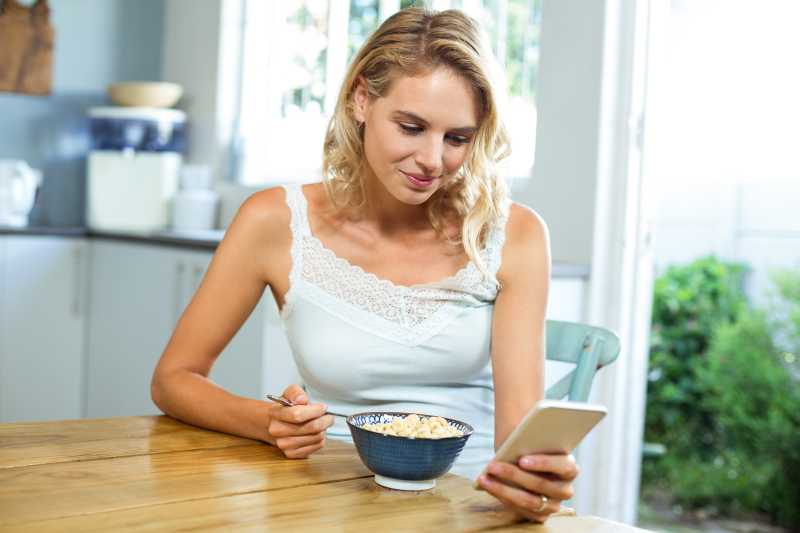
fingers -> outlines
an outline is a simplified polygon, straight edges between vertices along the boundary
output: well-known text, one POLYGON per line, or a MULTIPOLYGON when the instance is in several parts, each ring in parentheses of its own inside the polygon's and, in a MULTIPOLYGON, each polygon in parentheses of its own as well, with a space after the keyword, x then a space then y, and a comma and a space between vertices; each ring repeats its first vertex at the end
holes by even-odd
POLYGON ((561 454, 538 454, 521 457, 518 463, 521 468, 530 472, 547 473, 553 474, 563 481, 571 481, 575 479, 579 472, 574 456, 561 454))
POLYGON ((274 443, 287 458, 298 459, 306 457, 322 448, 326 440, 325 430, 333 424, 333 418, 330 414, 302 424, 297 425, 274 419, 270 422, 268 430, 274 439, 274 443))
POLYGON ((297 449, 284 452, 285 456, 290 459, 302 459, 306 458, 313 453, 321 449, 324 445, 324 441, 321 443, 304 447, 297 449))
POLYGON ((325 415, 310 420, 304 423, 298 424, 275 418, 271 421, 268 430, 273 437, 297 436, 318 434, 323 432, 334 424, 334 417, 331 415, 325 415))
POLYGON ((314 445, 324 444, 326 438, 324 433, 320 433, 313 435, 294 436, 286 437, 281 437, 276 439, 276 444, 285 454, 289 451, 293 450, 297 450, 314 445))
POLYGON ((553 479, 549 477, 545 477, 536 472, 525 471, 516 465, 512 464, 492 461, 488 466, 487 471, 494 477, 501 481, 516 485, 529 492, 546 495, 548 498, 556 500, 568 500, 574 496, 571 482, 560 479, 553 479))
POLYGON ((284 422, 294 424, 302 424, 321 417, 327 412, 327 406, 323 404, 318 403, 309 405, 298 405, 291 407, 281 407, 273 411, 273 417, 284 422))
POLYGON ((283 392, 283 397, 289 400, 295 404, 308 404, 308 397, 303 389, 299 385, 295 384, 290 384, 283 392))
POLYGON ((517 465, 492 461, 487 468, 488 474, 480 477, 478 481, 480 486, 518 514, 536 522, 544 522, 549 515, 559 510, 561 501, 571 499, 574 495, 572 482, 578 474, 578 469, 573 456, 562 454, 537 454, 522 457, 517 465))
POLYGON ((540 495, 507 485, 491 475, 484 475, 479 478, 479 485, 499 500, 505 505, 528 519, 536 522, 543 523, 549 515, 559 510, 560 504, 559 500, 548 499, 542 507, 544 500, 540 495))
POLYGON ((267 431, 273 442, 284 454, 287 458, 298 459, 305 458, 322 448, 325 443, 325 430, 334 424, 334 416, 326 415, 327 406, 321 403, 309 404, 309 398, 300 386, 296 384, 291 384, 281 394, 295 405, 288 407, 273 405, 270 409, 270 416, 267 431))

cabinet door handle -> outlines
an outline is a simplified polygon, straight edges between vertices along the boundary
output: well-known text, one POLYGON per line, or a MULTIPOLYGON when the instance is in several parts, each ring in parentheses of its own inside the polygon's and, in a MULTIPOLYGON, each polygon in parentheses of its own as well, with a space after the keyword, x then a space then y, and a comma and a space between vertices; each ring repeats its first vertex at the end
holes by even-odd
POLYGON ((194 283, 193 290, 196 292, 200 285, 201 284, 204 271, 203 267, 199 265, 195 265, 193 270, 194 276, 194 283))
POLYGON ((173 316, 173 324, 176 324, 180 316, 183 297, 183 280, 185 269, 185 265, 183 261, 179 261, 176 266, 175 287, 174 311, 173 316))
POLYGON ((74 278, 72 304, 72 314, 76 317, 80 317, 82 308, 81 302, 82 298, 81 298, 83 287, 83 274, 82 270, 83 262, 83 252, 81 246, 77 246, 73 249, 74 267, 74 278))

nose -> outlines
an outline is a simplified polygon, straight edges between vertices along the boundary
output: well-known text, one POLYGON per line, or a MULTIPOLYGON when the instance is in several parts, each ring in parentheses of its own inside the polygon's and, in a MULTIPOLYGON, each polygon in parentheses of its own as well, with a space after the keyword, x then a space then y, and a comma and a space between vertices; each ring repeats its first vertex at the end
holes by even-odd
POLYGON ((438 177, 441 173, 443 165, 443 140, 427 137, 422 143, 415 155, 415 162, 424 172, 428 176, 438 177))

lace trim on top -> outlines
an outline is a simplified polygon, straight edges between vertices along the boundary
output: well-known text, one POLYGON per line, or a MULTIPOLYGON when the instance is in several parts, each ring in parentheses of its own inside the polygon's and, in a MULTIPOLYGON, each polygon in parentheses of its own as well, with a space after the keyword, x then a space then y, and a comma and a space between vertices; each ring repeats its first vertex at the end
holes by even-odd
POLYGON ((499 287, 496 277, 500 264, 510 201, 505 204, 502 218, 489 233, 485 247, 480 252, 491 278, 487 279, 471 260, 454 275, 435 282, 405 286, 381 278, 338 256, 311 233, 307 211, 307 202, 299 185, 285 186, 287 202, 291 211, 291 228, 292 232, 290 286, 281 315, 285 321, 291 312, 296 291, 309 292, 312 300, 352 323, 404 343, 414 344, 438 331, 464 306, 475 306, 494 301, 499 287), (352 313, 337 312, 337 302, 342 302, 362 312, 355 318, 352 313))

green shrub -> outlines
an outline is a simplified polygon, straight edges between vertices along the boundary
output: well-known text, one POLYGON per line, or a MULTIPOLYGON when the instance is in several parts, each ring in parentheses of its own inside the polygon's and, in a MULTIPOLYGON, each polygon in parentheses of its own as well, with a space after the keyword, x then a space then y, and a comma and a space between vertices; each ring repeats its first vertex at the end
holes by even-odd
POLYGON ((699 379, 710 392, 703 402, 705 408, 715 413, 723 468, 735 472, 743 483, 727 483, 713 486, 714 493, 709 502, 729 514, 744 509, 766 513, 783 525, 800 526, 800 488, 797 483, 800 478, 800 398, 796 384, 781 360, 782 353, 773 342, 774 329, 765 313, 754 311, 743 314, 735 324, 721 326, 716 332, 708 356, 708 365, 699 374, 699 379), (729 456, 739 457, 738 464, 730 464, 729 456))
MULTIPOLYGON (((742 264, 721 262, 713 257, 704 257, 684 266, 672 266, 655 281, 646 409, 645 441, 663 443, 671 454, 713 457, 717 437, 714 425, 714 413, 702 407, 700 402, 709 392, 696 377, 705 362, 705 355, 714 330, 720 324, 732 322, 747 305, 741 287, 745 268, 742 264)), ((666 476, 669 466, 661 461, 645 465, 644 482, 654 482, 666 476)))
POLYGON ((739 286, 744 268, 740 265, 726 265, 706 257, 687 266, 671 268, 656 283, 645 439, 666 444, 667 452, 663 457, 645 462, 643 470, 643 495, 656 487, 668 491, 675 503, 691 509, 704 507, 726 515, 758 513, 769 515, 777 524, 800 529, 800 356, 800 272, 777 272, 773 277, 776 289, 771 307, 766 310, 748 310, 739 286))

